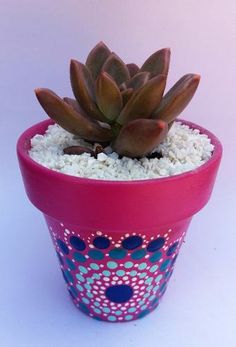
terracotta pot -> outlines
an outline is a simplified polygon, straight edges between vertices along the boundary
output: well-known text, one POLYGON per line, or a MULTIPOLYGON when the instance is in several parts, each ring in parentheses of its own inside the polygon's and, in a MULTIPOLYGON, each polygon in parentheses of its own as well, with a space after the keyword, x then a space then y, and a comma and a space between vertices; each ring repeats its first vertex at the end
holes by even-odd
POLYGON ((70 294, 76 306, 82 311, 95 319, 114 322, 128 321, 143 317, 157 307, 164 293, 187 229, 193 215, 199 211, 209 200, 213 187, 222 154, 222 146, 214 135, 197 125, 188 122, 184 123, 208 135, 215 147, 213 155, 207 162, 197 169, 171 177, 136 181, 107 181, 74 177, 53 171, 38 164, 29 157, 30 139, 36 134, 43 134, 51 121, 47 120, 33 126, 22 134, 17 145, 18 157, 26 192, 30 200, 44 215, 60 262, 60 266, 70 294))

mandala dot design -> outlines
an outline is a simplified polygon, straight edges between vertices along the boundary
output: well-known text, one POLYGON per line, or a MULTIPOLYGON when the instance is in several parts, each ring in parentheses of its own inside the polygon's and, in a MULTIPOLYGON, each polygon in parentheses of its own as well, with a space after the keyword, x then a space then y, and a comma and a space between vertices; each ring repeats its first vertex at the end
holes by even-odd
POLYGON ((173 272, 173 269, 183 237, 175 238, 171 234, 171 229, 159 234, 149 236, 144 234, 128 232, 123 234, 111 234, 100 231, 90 232, 83 232, 60 224, 60 226, 50 228, 54 240, 59 263, 71 297, 76 306, 84 313, 100 321, 116 322, 129 321, 145 316, 157 307, 167 287, 168 282, 173 272))

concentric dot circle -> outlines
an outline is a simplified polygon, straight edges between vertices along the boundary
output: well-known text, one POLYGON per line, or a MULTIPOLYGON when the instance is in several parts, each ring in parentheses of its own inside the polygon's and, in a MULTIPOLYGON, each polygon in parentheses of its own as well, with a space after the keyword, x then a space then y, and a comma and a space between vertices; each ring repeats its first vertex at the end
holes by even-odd
POLYGON ((147 265, 147 263, 143 262, 142 264, 141 262, 138 266, 138 269, 141 270, 142 270, 146 269, 147 265))
POLYGON ((120 316, 122 313, 122 311, 120 310, 118 310, 114 312, 115 315, 120 316))
POLYGON ((145 277, 146 277, 147 273, 145 272, 141 273, 138 274, 139 278, 141 278, 141 279, 145 277))
POLYGON ((109 252, 109 256, 113 259, 121 259, 125 258, 125 257, 127 253, 127 251, 121 248, 115 248, 113 249, 109 252))
POLYGON ((153 288, 153 292, 154 292, 158 291, 159 287, 159 285, 157 285, 153 288))
POLYGON ((88 289, 86 290, 91 290, 92 288, 87 282, 85 285, 84 283, 84 288, 88 289))
POLYGON ((75 252, 73 255, 73 257, 76 261, 81 262, 86 262, 86 259, 84 255, 78 252, 75 252))
POLYGON ((159 261, 162 255, 163 254, 159 251, 158 251, 154 253, 150 256, 149 261, 153 263, 159 261))
POLYGON ((85 242, 80 238, 76 236, 71 236, 70 239, 70 243, 76 250, 81 251, 85 250, 86 246, 85 242))
POLYGON ((164 237, 160 237, 156 239, 155 239, 150 242, 149 243, 147 247, 147 251, 150 252, 154 252, 160 249, 161 249, 165 242, 165 238, 164 237))
POLYGON ((99 265, 95 263, 91 263, 90 266, 91 269, 95 270, 99 270, 99 265))
POLYGON ((107 307, 103 307, 102 310, 104 313, 110 313, 110 308, 107 307))
POLYGON ((132 268, 134 264, 132 263, 134 262, 127 261, 129 262, 125 262, 124 266, 127 270, 128 269, 132 268))
POLYGON ((107 317, 108 320, 112 322, 116 321, 117 319, 117 317, 111 315, 107 317))
POLYGON ((129 313, 132 313, 136 311, 137 310, 136 307, 132 307, 127 310, 129 313))
MULTIPOLYGON (((125 275, 125 271, 123 270, 118 270, 117 272, 116 270, 116 275, 120 277, 122 277, 125 275)), ((123 278, 123 279, 124 279, 125 278, 123 278)))
POLYGON ((103 312, 98 308, 94 308, 94 312, 98 314, 101 314, 103 312))
POLYGON ((133 318, 133 316, 131 315, 126 315, 125 318, 126 321, 132 320, 133 318))
POLYGON ((89 304, 90 302, 90 300, 84 297, 83 296, 82 300, 85 304, 89 304))
POLYGON ((105 277, 109 277, 111 274, 112 273, 108 270, 104 270, 102 273, 105 277))
POLYGON ((89 250, 88 254, 90 258, 97 260, 101 260, 105 257, 104 256, 103 252, 102 252, 98 250, 92 249, 90 250, 89 250))
POLYGON ((92 293, 91 292, 87 292, 86 295, 87 297, 92 298, 94 297, 92 293))
POLYGON ((149 277, 145 280, 145 284, 151 284, 153 282, 154 278, 153 277, 149 277))
POLYGON ((84 288, 79 284, 76 285, 77 289, 81 292, 84 291, 84 288))
POLYGON ((137 271, 135 270, 131 270, 133 271, 130 271, 129 275, 132 277, 135 277, 137 275, 137 271))
POLYGON ((85 282, 85 280, 83 276, 81 274, 77 273, 76 276, 77 279, 81 282, 85 282))
POLYGON ((171 256, 175 251, 178 246, 179 242, 177 241, 169 247, 166 253, 167 256, 171 256))
POLYGON ((110 246, 110 242, 109 239, 103 236, 98 236, 93 240, 93 244, 96 248, 101 249, 106 249, 110 246))
POLYGON ((119 266, 118 265, 116 262, 110 261, 108 262, 107 263, 107 267, 110 269, 115 269, 119 266))
POLYGON ((161 275, 160 273, 155 279, 156 284, 157 283, 160 282, 160 281, 163 277, 162 273, 161 275))
POLYGON ((154 265, 150 268, 150 272, 154 273, 158 268, 158 265, 154 265))
POLYGON ((146 250, 144 249, 140 249, 135 251, 131 254, 131 258, 134 260, 142 259, 146 254, 146 250))
POLYGON ((84 274, 87 274, 88 272, 87 268, 83 267, 85 266, 79 265, 81 266, 78 266, 79 271, 84 274))
POLYGON ((114 285, 109 287, 108 287, 105 292, 106 297, 112 302, 117 303, 122 303, 126 302, 131 298, 133 294, 133 290, 130 286, 126 285, 114 285))
POLYGON ((122 242, 122 247, 128 250, 132 250, 141 246, 143 241, 141 237, 139 236, 131 236, 129 237, 128 237, 124 240, 122 242))
POLYGON ((63 240, 57 239, 57 243, 60 249, 63 253, 63 254, 68 255, 69 253, 69 249, 65 243, 66 242, 61 241, 63 240))

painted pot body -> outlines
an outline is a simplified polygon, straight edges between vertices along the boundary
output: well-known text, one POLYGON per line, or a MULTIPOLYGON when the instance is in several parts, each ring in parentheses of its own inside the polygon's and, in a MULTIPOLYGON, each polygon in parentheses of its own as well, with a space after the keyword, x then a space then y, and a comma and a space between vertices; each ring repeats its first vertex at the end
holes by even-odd
POLYGON ((36 134, 43 134, 52 121, 48 120, 37 124, 23 133, 18 141, 17 147, 18 157, 26 192, 30 200, 45 216, 58 257, 61 269, 70 294, 76 306, 85 313, 96 319, 113 322, 128 321, 143 317, 157 307, 165 291, 187 229, 193 215, 201 209, 210 198, 222 153, 221 144, 215 136, 203 128, 188 122, 184 123, 208 135, 215 147, 212 157, 200 167, 186 173, 166 178, 137 181, 105 181, 79 178, 52 171, 36 163, 29 157, 30 139, 36 134))

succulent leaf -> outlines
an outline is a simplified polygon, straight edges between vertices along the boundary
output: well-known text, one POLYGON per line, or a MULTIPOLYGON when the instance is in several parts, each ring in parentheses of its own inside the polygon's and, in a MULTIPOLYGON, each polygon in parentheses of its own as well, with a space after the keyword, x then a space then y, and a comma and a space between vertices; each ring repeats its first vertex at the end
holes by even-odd
POLYGON ((74 110, 78 112, 87 118, 92 119, 94 118, 89 117, 85 112, 77 101, 77 100, 67 97, 64 97, 63 99, 66 103, 74 108, 74 110))
POLYGON ((95 88, 94 83, 90 74, 90 73, 85 65, 75 60, 71 60, 70 71, 71 84, 73 92, 77 100, 86 113, 90 116, 98 120, 102 121, 106 120, 104 116, 98 108, 95 102, 95 88))
POLYGON ((75 155, 79 155, 84 153, 88 153, 92 155, 90 156, 95 156, 95 152, 90 148, 83 146, 70 146, 63 149, 64 154, 75 155))
POLYGON ((129 100, 121 112, 117 120, 118 123, 122 125, 132 120, 139 118, 150 118, 151 114, 152 114, 159 104, 163 95, 166 83, 166 75, 158 75, 150 80, 133 95, 129 100))
POLYGON ((168 75, 169 66, 170 60, 170 50, 169 48, 165 48, 160 50, 159 50, 154 53, 145 61, 140 70, 141 71, 145 71, 149 72, 154 76, 161 74, 168 75))
POLYGON ((149 80, 151 75, 150 74, 149 72, 140 72, 133 76, 127 84, 127 88, 132 88, 136 90, 143 86, 149 80))
POLYGON ((139 70, 139 68, 136 64, 132 63, 128 63, 130 64, 126 64, 127 67, 129 71, 131 79, 135 74, 137 74, 139 70))
POLYGON ((86 61, 86 65, 92 76, 95 81, 97 77, 98 76, 103 65, 106 60, 110 54, 111 52, 107 46, 102 42, 99 42, 90 52, 88 56, 86 61))
POLYGON ((196 74, 186 74, 171 88, 163 98, 160 104, 154 113, 153 118, 165 120, 167 123, 171 123, 184 109, 188 104, 192 98, 195 93, 198 86, 200 80, 200 76, 196 74))
POLYGON ((126 104, 128 101, 132 96, 134 92, 132 88, 129 88, 121 92, 122 97, 123 101, 123 105, 127 105, 126 104))
POLYGON ((106 117, 110 120, 114 120, 119 114, 121 110, 123 105, 122 98, 120 91, 117 85, 111 77, 110 75, 105 72, 101 72, 97 79, 96 84, 96 95, 97 103, 99 108, 106 117))
POLYGON ((108 73, 118 85, 123 84, 121 83, 125 82, 130 79, 130 76, 129 71, 125 63, 113 52, 114 53, 111 53, 105 62, 102 68, 102 71, 104 71, 108 73))
POLYGON ((83 138, 87 140, 94 141, 100 141, 105 142, 111 140, 112 137, 111 130, 106 128, 101 127, 98 122, 94 120, 90 120, 75 110, 74 108, 64 101, 51 90, 42 88, 35 89, 36 96, 39 102, 47 114, 51 118, 64 129, 73 134, 78 135, 83 138))
POLYGON ((137 119, 130 122, 123 127, 120 132, 115 142, 113 147, 118 154, 123 156, 132 157, 130 158, 143 157, 149 153, 162 142, 166 135, 168 130, 168 126, 167 123, 161 120, 147 119, 137 119))

